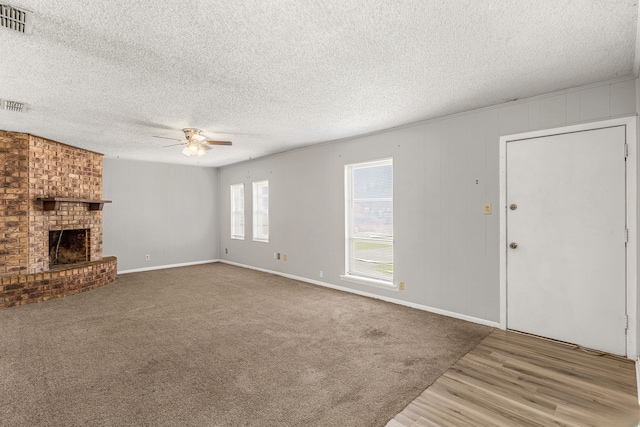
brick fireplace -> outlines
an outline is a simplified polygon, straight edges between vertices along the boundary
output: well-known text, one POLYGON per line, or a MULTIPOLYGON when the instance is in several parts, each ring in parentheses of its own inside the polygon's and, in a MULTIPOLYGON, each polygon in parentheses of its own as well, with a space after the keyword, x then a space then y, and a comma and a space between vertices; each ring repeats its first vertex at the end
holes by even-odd
POLYGON ((0 161, 4 166, 0 182, 0 308, 63 297, 105 285, 116 279, 116 257, 102 257, 102 206, 106 201, 102 201, 102 155, 28 134, 0 131, 0 161), (81 260, 77 257, 68 262, 57 263, 52 269, 50 254, 51 236, 70 234, 72 230, 83 230, 85 242, 85 257, 81 260))

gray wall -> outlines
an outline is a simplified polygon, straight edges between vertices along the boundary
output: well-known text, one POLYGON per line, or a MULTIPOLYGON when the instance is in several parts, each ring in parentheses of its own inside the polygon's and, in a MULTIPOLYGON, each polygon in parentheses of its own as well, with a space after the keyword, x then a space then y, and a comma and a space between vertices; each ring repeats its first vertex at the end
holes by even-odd
MULTIPOLYGON (((640 79, 636 81, 636 86, 635 90, 636 100, 636 111, 640 113, 640 79)), ((637 345, 636 355, 640 355, 640 316, 636 319, 638 323, 636 330, 636 347, 637 345)), ((640 312, 640 284, 639 282, 638 287, 639 291, 637 295, 637 311, 640 312)), ((639 235, 636 236, 638 248, 638 253, 640 253, 640 224, 638 224, 639 235)), ((640 150, 637 149, 638 160, 637 164, 640 165, 640 150)), ((638 200, 637 212, 640 212, 640 194, 638 200)), ((640 133, 638 136, 638 148, 640 148, 640 133)), ((640 182, 638 175, 636 177, 637 182, 640 182)), ((636 171, 637 174, 640 174, 640 171, 636 171)), ((640 131, 640 126, 637 130, 640 131)), ((640 283, 640 277, 638 278, 640 283)))
POLYGON ((103 197, 114 202, 105 206, 103 212, 103 252, 104 256, 113 255, 118 256, 118 272, 218 259, 217 208, 217 170, 213 168, 155 163, 105 158, 103 165, 103 197), (150 254, 150 261, 145 261, 145 254, 150 254))
POLYGON ((499 220, 497 211, 499 195, 499 136, 636 113, 636 80, 587 87, 431 121, 367 136, 307 148, 221 168, 219 172, 219 238, 221 259, 426 306, 492 322, 499 322, 499 220), (395 281, 406 281, 405 290, 398 292, 342 281, 339 277, 344 271, 344 164, 387 157, 394 158, 394 224, 395 228, 394 267, 395 281), (267 244, 251 240, 251 182, 268 178, 270 187, 270 240, 267 244), (242 241, 230 239, 229 185, 245 182, 246 238, 242 241), (493 215, 483 215, 484 202, 492 203, 493 215), (288 255, 287 261, 273 259, 274 251, 288 255))

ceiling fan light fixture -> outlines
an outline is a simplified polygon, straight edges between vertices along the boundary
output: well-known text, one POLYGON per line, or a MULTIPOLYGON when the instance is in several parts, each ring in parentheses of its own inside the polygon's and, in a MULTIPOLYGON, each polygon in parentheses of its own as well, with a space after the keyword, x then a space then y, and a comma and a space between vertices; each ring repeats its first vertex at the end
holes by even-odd
MULTIPOLYGON (((210 150, 212 145, 224 145, 229 146, 233 144, 229 141, 208 140, 205 136, 201 135, 202 130, 195 128, 184 128, 183 130, 186 140, 180 140, 173 138, 169 138, 161 136, 154 136, 158 138, 169 139, 179 141, 179 144, 168 145, 167 147, 177 145, 183 145, 182 154, 189 156, 195 155, 200 157, 205 155, 206 151, 210 150)), ((2 104, 2 100, 0 100, 0 105, 2 104)))

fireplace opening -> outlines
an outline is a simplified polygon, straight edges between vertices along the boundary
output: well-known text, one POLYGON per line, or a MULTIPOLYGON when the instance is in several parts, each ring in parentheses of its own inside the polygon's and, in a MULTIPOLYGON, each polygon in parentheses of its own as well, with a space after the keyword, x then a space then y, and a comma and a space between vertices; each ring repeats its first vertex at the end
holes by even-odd
POLYGON ((81 262, 89 261, 89 229, 76 229, 74 230, 63 230, 49 231, 49 268, 51 269, 60 266, 81 262))

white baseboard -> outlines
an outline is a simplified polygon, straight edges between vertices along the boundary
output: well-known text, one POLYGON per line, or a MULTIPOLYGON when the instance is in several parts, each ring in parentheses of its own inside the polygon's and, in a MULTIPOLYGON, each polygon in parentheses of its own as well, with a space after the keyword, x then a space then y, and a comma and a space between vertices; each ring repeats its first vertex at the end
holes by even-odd
POLYGON ((172 268, 180 267, 197 265, 218 262, 220 261, 217 258, 212 260, 206 260, 193 262, 174 264, 164 265, 149 267, 134 269, 118 271, 117 274, 125 274, 137 272, 140 272, 156 270, 172 268))
POLYGON ((500 327, 499 322, 491 321, 437 308, 387 297, 371 293, 360 291, 345 287, 289 274, 237 263, 220 259, 219 262, 240 267, 277 275, 288 278, 304 282, 346 292, 381 300, 429 312, 463 320, 479 324, 496 328, 500 327))

